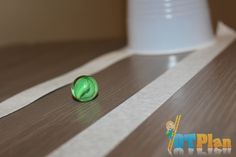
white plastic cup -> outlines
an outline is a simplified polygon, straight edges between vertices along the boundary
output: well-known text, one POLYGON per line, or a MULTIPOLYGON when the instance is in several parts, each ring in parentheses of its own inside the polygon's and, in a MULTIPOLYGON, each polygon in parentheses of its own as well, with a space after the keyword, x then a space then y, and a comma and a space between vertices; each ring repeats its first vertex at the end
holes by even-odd
POLYGON ((135 53, 144 54, 163 54, 178 53, 190 51, 200 48, 208 46, 213 43, 214 39, 210 18, 209 14, 209 10, 207 0, 128 0, 128 49, 135 53))

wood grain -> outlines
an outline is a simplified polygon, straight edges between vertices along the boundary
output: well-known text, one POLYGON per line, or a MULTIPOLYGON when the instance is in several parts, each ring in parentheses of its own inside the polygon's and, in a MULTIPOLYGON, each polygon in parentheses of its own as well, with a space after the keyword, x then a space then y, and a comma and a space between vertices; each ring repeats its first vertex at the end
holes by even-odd
MULTIPOLYGON (((64 87, 54 92, 49 94, 28 106, 20 110, 1 119, 0 120, 0 156, 34 156, 34 157, 47 155, 50 152, 83 130, 124 101, 164 72, 170 68, 170 56, 166 55, 162 55, 158 56, 133 56, 121 61, 94 75, 98 82, 100 87, 100 93, 96 100, 89 103, 82 104, 75 101, 71 98, 70 89, 70 85, 64 87)), ((188 54, 180 54, 176 56, 176 61, 180 60, 188 54)), ((93 51, 97 51, 95 47, 93 51)))
MULTIPOLYGON (((235 42, 215 59, 177 92, 166 102, 151 116, 130 135, 117 147, 107 156, 110 157, 133 157, 156 156, 170 156, 167 151, 167 145, 168 139, 165 134, 166 130, 165 123, 170 120, 174 120, 176 115, 180 114, 182 115, 182 119, 180 123, 179 133, 212 133, 214 137, 225 138, 231 138, 233 142, 236 141, 236 127, 235 123, 236 117, 236 69, 236 42, 235 42)), ((224 156, 236 156, 236 154, 233 143, 232 151, 231 155, 221 155, 224 156)), ((192 156, 197 156, 196 154, 192 156)))
POLYGON ((0 48, 0 70, 1 74, 0 81, 0 102, 19 92, 37 84, 65 73, 84 64, 90 60, 103 54, 110 51, 123 47, 126 44, 122 41, 114 40, 102 41, 88 41, 61 43, 55 43, 24 45, 5 47, 0 48))

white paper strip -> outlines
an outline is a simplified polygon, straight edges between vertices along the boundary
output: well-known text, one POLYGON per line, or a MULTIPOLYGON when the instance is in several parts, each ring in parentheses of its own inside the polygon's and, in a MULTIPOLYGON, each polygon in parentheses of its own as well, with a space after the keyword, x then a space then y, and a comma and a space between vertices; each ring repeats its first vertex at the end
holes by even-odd
POLYGON ((128 52, 124 49, 120 50, 119 50, 105 54, 97 58, 78 68, 63 75, 50 80, 32 87, 17 94, 11 97, 0 103, 0 118, 1 118, 26 106, 30 104, 38 99, 43 96, 53 91, 70 83, 76 78, 81 75, 91 75, 100 71, 119 61, 132 55, 132 53, 128 52))
POLYGON ((119 144, 124 139, 140 125, 146 119, 166 101, 178 90, 219 54, 235 39, 235 32, 228 28, 222 24, 220 24, 218 33, 215 44, 207 48, 197 51, 186 58, 175 67, 169 70, 127 100, 116 108, 104 116, 95 123, 67 142, 51 153, 48 157, 103 157, 119 144))

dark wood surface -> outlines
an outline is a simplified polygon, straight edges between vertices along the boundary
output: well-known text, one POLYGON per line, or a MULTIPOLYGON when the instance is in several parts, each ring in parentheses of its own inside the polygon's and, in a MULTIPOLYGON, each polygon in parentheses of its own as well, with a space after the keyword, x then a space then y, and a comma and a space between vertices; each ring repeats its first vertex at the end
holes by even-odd
MULTIPOLYGON (((38 157, 46 155, 88 127, 164 72, 168 69, 168 56, 148 57, 133 56, 122 61, 94 75, 98 81, 101 89, 99 96, 96 100, 85 104, 81 104, 72 100, 70 93, 69 85, 55 91, 24 108, 12 114, 0 119, 0 157, 38 157)), ((167 151, 168 139, 165 134, 166 131, 165 124, 168 120, 173 120, 177 114, 182 114, 179 131, 181 133, 213 133, 215 137, 223 138, 227 137, 232 139, 232 154, 225 157, 235 157, 236 123, 236 43, 232 45, 179 90, 153 114, 113 150, 106 156, 111 157, 161 157, 170 156, 167 151)), ((126 44, 122 41, 90 41, 88 42, 75 42, 9 46, 0 48, 0 102, 24 90, 37 84, 58 76, 73 69, 102 54, 124 46, 126 44)), ((218 20, 221 20, 230 26, 236 28, 234 13, 235 4, 235 0, 223 1, 209 0, 214 26, 216 27, 218 20)), ((181 60, 186 54, 178 56, 178 60, 181 60)))
POLYGON ((13 95, 21 91, 37 84, 65 73, 84 64, 92 59, 97 57, 107 52, 123 47, 126 44, 122 41, 112 40, 106 41, 90 41, 59 43, 36 44, 34 45, 20 45, 5 47, 0 48, 0 102, 13 95))
POLYGON ((141 125, 117 147, 107 156, 112 157, 142 157, 146 156, 153 157, 161 157, 170 156, 167 151, 168 139, 164 132, 166 132, 165 123, 170 120, 174 121, 177 114, 182 114, 179 131, 181 133, 213 133, 213 136, 220 138, 232 138, 232 151, 231 155, 222 155, 220 156, 236 157, 236 152, 234 146, 236 139, 236 83, 236 42, 235 42, 221 54, 202 70, 190 81, 186 84, 177 92, 141 125))
MULTIPOLYGON (((140 56, 134 55, 117 63, 102 71, 94 75, 98 82, 100 87, 100 93, 96 100, 89 103, 80 104, 72 99, 70 91, 70 84, 56 91, 45 96, 26 107, 5 117, 0 119, 0 156, 27 156, 31 157, 44 156, 46 155, 64 143, 83 130, 127 99, 146 85, 170 68, 170 55, 150 56, 140 56)), ((28 53, 25 53, 25 56, 18 56, 24 59, 26 65, 21 65, 22 60, 15 59, 12 64, 18 67, 9 70, 11 70, 11 76, 3 76, 10 79, 9 84, 14 81, 11 77, 15 73, 19 73, 18 65, 24 68, 29 68, 29 73, 26 73, 26 76, 20 79, 22 82, 16 82, 16 84, 21 84, 24 79, 36 83, 34 76, 31 79, 31 70, 33 76, 35 71, 34 67, 43 62, 42 60, 48 61, 49 63, 38 67, 39 70, 46 71, 41 73, 42 80, 51 76, 47 76, 53 68, 57 67, 55 70, 61 73, 65 70, 84 62, 84 58, 88 59, 100 54, 110 49, 118 47, 116 45, 109 43, 105 44, 90 44, 88 49, 86 44, 83 50, 80 50, 81 53, 77 53, 77 49, 72 48, 72 55, 69 54, 70 49, 64 50, 57 60, 54 58, 55 52, 51 54, 45 53, 42 57, 37 57, 36 61, 31 61, 37 54, 27 57, 28 53), (58 60, 59 59, 62 63, 65 56, 65 64, 61 65, 62 69, 57 66, 58 60), (83 51, 83 57, 80 61, 81 54, 83 51), (91 52, 96 53, 91 56, 91 52), (43 59, 46 57, 50 57, 51 58, 43 59), (47 66, 51 66, 51 68, 47 68, 47 66), (32 67, 27 67, 28 64, 32 67)), ((4 98, 9 95, 20 90, 20 87, 11 86, 11 90, 9 90, 9 94, 5 94, 2 98, 4 98)), ((188 53, 184 54, 174 55, 178 61, 185 57, 188 53)), ((12 57, 5 54, 5 59, 7 60, 12 57)), ((2 93, 8 92, 3 89, 2 93)), ((10 63, 5 63, 7 67, 10 63)), ((59 50, 63 49, 63 45, 59 50)))

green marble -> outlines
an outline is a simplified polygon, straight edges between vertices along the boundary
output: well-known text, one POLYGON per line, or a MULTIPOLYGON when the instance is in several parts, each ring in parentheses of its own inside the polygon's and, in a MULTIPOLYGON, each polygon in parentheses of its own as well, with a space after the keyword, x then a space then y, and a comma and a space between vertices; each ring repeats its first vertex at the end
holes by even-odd
POLYGON ((95 99, 98 94, 98 89, 99 91, 98 85, 96 81, 93 77, 89 76, 81 76, 76 79, 75 80, 72 85, 71 90, 72 95, 75 100, 82 102, 88 102, 94 99, 95 99))

